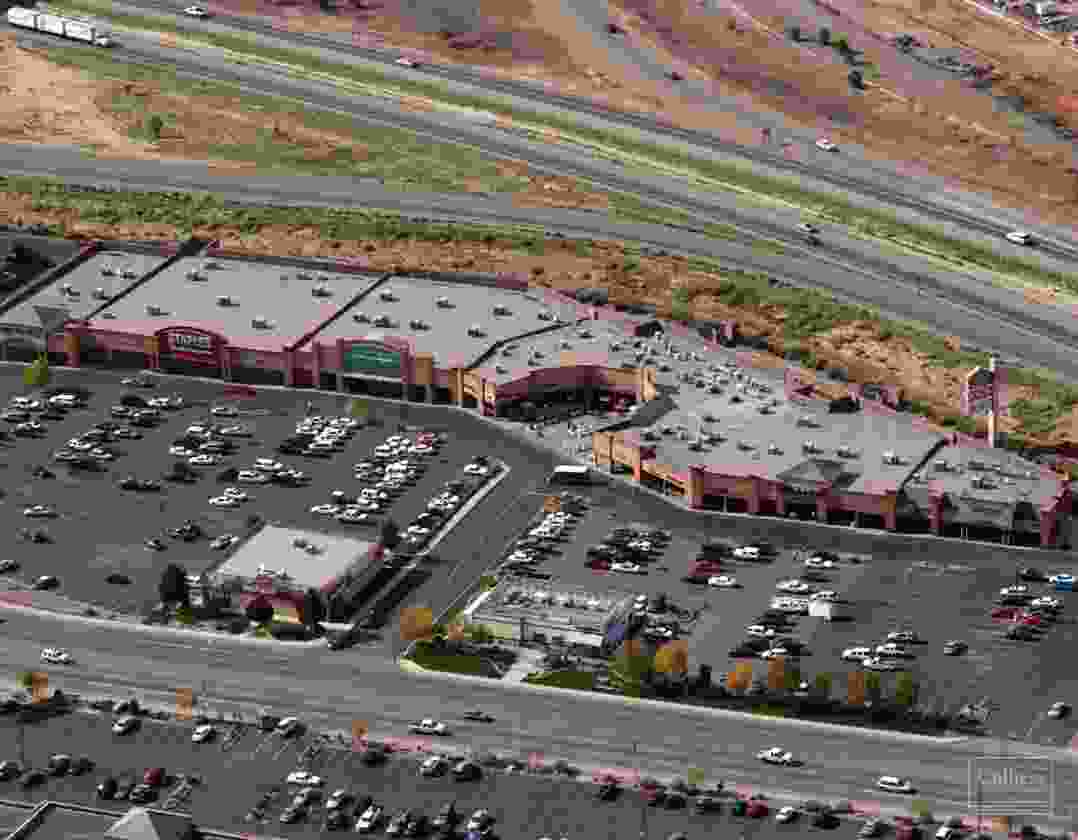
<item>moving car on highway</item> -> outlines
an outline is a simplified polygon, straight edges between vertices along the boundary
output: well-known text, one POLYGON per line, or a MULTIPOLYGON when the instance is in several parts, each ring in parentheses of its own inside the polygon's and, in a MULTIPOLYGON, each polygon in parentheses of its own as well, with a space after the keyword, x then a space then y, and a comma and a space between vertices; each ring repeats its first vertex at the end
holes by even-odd
POLYGON ((425 719, 409 725, 409 731, 416 734, 432 735, 437 736, 448 736, 451 732, 446 724, 432 719, 425 719))
POLYGON ((72 664, 74 660, 68 652, 60 648, 47 648, 41 651, 41 661, 48 664, 56 664, 63 665, 72 664))
POLYGON ((797 763, 793 756, 790 752, 784 750, 780 747, 773 747, 761 751, 756 754, 756 758, 770 764, 786 766, 791 766, 797 763))
POLYGON ((884 775, 877 780, 876 787, 882 790, 890 792, 910 794, 915 793, 916 789, 908 779, 900 777, 884 775))
POLYGON ((1029 246, 1034 244, 1034 238, 1028 231, 1011 231, 1006 234, 1006 239, 1015 244, 1029 246))
POLYGON ((470 710, 463 715, 464 719, 471 721, 490 723, 495 721, 494 717, 480 710, 470 710))

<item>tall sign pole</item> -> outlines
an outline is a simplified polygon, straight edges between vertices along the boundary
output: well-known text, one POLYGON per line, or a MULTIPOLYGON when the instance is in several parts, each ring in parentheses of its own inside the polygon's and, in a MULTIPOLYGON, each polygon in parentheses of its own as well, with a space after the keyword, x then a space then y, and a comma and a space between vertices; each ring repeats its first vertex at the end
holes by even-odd
POLYGON ((987 440, 989 448, 995 448, 996 444, 996 430, 998 406, 997 381, 997 360, 995 355, 991 355, 989 363, 989 370, 991 375, 992 385, 992 398, 990 411, 987 421, 987 440))

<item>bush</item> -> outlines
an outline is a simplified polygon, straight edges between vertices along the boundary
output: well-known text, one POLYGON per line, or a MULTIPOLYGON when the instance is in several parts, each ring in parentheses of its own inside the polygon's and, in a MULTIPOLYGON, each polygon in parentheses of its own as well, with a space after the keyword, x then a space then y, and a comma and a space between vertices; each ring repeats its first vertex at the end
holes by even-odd
POLYGON ((850 47, 848 39, 846 35, 839 35, 835 40, 834 45, 837 50, 842 53, 846 53, 850 52, 850 47))
POLYGON ((818 34, 819 43, 823 45, 829 45, 831 40, 831 33, 828 27, 821 27, 818 34))
POLYGON ((152 142, 156 142, 160 140, 161 135, 164 125, 164 120, 160 115, 154 114, 147 117, 144 123, 144 127, 146 135, 152 142))
POLYGON ((182 604, 176 608, 175 617, 177 623, 184 625, 191 625, 194 621, 194 617, 193 612, 190 606, 186 604, 182 604))

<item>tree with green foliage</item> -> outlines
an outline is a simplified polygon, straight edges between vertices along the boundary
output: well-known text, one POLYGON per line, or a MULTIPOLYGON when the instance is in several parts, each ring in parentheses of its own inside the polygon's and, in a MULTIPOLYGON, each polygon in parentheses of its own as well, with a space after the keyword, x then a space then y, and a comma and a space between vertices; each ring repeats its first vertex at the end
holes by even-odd
POLYGON ((822 698, 830 698, 832 686, 832 675, 829 673, 820 673, 815 676, 813 683, 817 694, 822 698))
POLYGON ((690 316, 690 308, 691 296, 688 289, 682 288, 677 288, 672 291, 671 313, 674 320, 683 321, 689 320, 690 316))
POLYGON ((274 609, 269 599, 264 595, 260 594, 248 604, 245 610, 246 617, 252 622, 257 625, 262 625, 271 621, 274 615, 274 609))
POLYGON ((19 687, 28 691, 33 688, 34 680, 33 672, 26 671, 24 672, 20 672, 17 676, 17 683, 19 687))
POLYGON ((150 141, 155 143, 160 140, 162 131, 164 127, 164 120, 159 114, 152 114, 145 119, 144 126, 145 134, 150 141))
POLYGON ((624 652, 611 659, 608 668, 608 676, 611 684, 621 689, 626 696, 635 697, 643 696, 652 665, 651 658, 643 654, 632 654, 624 652))
POLYGON ((834 46, 839 52, 844 54, 850 52, 850 47, 847 35, 842 34, 837 36, 834 41, 834 46))
POLYGON ((784 672, 784 681, 786 690, 792 692, 799 689, 802 678, 800 669, 795 665, 787 665, 784 672))
POLYGON ((482 624, 468 625, 468 632, 472 641, 477 644, 489 644, 495 642, 495 635, 489 626, 482 624))
POLYGON ((167 605, 184 604, 189 604, 190 598, 189 585, 185 568, 175 563, 169 563, 164 570, 159 585, 159 594, 161 602, 167 605))
POLYGON ((492 575, 482 575, 479 580, 479 585, 480 589, 486 591, 494 588, 497 584, 498 580, 496 576, 492 575))
POLYGON ((906 708, 913 708, 916 704, 919 692, 917 684, 913 676, 910 672, 900 672, 897 676, 895 690, 895 703, 906 708))
POLYGON ((865 674, 865 689, 866 699, 870 700, 874 706, 878 705, 882 694, 882 681, 879 673, 870 671, 865 674))
POLYGON ((179 624, 186 625, 191 625, 194 621, 194 613, 189 603, 182 603, 176 608, 175 615, 176 620, 179 624))
POLYGON ((305 593, 301 609, 301 619, 304 625, 313 630, 326 618, 326 609, 322 598, 319 592, 313 588, 308 588, 305 593))
POLYGON ((37 357, 35 361, 26 368, 23 375, 25 385, 32 387, 44 387, 50 382, 50 373, 47 355, 42 354, 37 357))

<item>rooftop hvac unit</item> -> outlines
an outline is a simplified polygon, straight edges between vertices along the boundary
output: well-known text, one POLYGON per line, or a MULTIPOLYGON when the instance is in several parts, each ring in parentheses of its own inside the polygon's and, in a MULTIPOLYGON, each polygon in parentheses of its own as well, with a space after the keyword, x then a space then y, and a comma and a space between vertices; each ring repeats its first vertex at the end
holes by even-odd
POLYGON ((485 332, 479 325, 474 325, 469 327, 466 334, 470 337, 480 338, 485 336, 485 332))
POLYGON ((820 428, 820 423, 814 418, 810 416, 803 416, 798 419, 796 425, 805 428, 820 428))
POLYGON ((593 334, 588 330, 585 329, 578 332, 578 337, 582 339, 589 339, 593 338, 593 334))
POLYGON ((365 313, 361 312, 353 313, 353 322, 367 324, 371 322, 370 316, 365 313))
POLYGON ((303 272, 297 272, 296 276, 298 280, 303 281, 311 281, 314 279, 309 273, 303 272))
POLYGON ((949 462, 943 459, 938 459, 933 462, 933 467, 936 471, 945 472, 951 471, 952 467, 949 462))
POLYGON ((268 329, 272 327, 271 323, 267 318, 260 316, 256 316, 251 320, 252 327, 258 329, 268 329))
POLYGON ((822 451, 815 441, 805 441, 802 446, 803 452, 812 454, 813 453, 818 453, 822 451))
POLYGON ((69 293, 72 288, 70 284, 65 283, 60 285, 59 290, 61 294, 65 295, 69 293))
POLYGON ((374 326, 385 328, 389 328, 394 326, 394 323, 390 317, 386 315, 381 315, 372 321, 374 326))
POLYGON ((507 373, 507 368, 501 365, 495 365, 495 372, 499 374, 503 374, 507 373))
POLYGON ((208 276, 196 270, 191 270, 186 273, 186 279, 195 282, 203 282, 208 280, 208 276))
POLYGON ((66 295, 70 298, 79 298, 81 294, 79 290, 71 287, 66 289, 66 295))
POLYGON ((542 321, 550 321, 554 320, 554 316, 549 312, 543 311, 538 314, 538 319, 542 321))
POLYGON ((507 347, 501 351, 501 357, 506 358, 512 357, 514 353, 513 349, 507 347))
POLYGON ((512 314, 511 310, 507 307, 503 305, 497 305, 493 307, 492 312, 496 316, 511 316, 512 314))
POLYGON ((103 265, 100 269, 100 274, 107 277, 116 276, 116 271, 114 267, 110 265, 103 265))
POLYGON ((222 268, 222 265, 218 261, 214 260, 208 260, 203 263, 203 268, 207 270, 217 270, 222 268))
POLYGON ((229 307, 235 305, 236 301, 231 297, 226 295, 216 297, 216 301, 217 305, 224 307, 229 307))
POLYGON ((454 304, 452 302, 448 297, 440 297, 436 299, 436 307, 443 309, 449 309, 454 308, 454 304))
POLYGON ((860 452, 848 446, 842 445, 837 448, 836 452, 840 457, 847 458, 855 458, 860 457, 860 452))
POLYGON ((739 450, 748 452, 749 451, 753 451, 756 449, 756 445, 750 441, 740 440, 737 445, 739 450))
POLYGON ((312 288, 312 296, 319 297, 329 297, 333 295, 332 289, 325 285, 319 285, 312 288))
POLYGON ((431 327, 426 322, 418 319, 413 319, 410 323, 410 327, 415 330, 427 330, 431 327))
POLYGON ((390 303, 399 301, 399 297, 390 291, 382 291, 379 296, 381 301, 390 303))
POLYGON ((137 271, 130 267, 126 267, 120 272, 120 276, 125 279, 134 279, 139 276, 137 271))
POLYGON ((572 344, 566 340, 562 340, 559 344, 560 349, 566 350, 570 350, 572 348, 572 344))
POLYGON ((784 450, 776 444, 773 443, 768 446, 768 454, 775 455, 782 455, 784 450))
POLYGON ((156 305, 150 304, 146 306, 146 313, 151 316, 159 316, 164 314, 164 310, 156 305))
POLYGON ((102 313, 100 317, 104 319, 115 319, 116 315, 110 312, 102 313))
POLYGON ((97 287, 93 290, 92 295, 93 298, 99 300, 105 300, 108 296, 104 288, 97 287))

